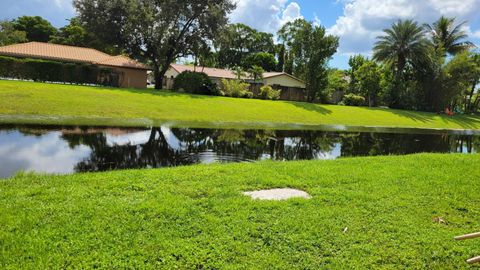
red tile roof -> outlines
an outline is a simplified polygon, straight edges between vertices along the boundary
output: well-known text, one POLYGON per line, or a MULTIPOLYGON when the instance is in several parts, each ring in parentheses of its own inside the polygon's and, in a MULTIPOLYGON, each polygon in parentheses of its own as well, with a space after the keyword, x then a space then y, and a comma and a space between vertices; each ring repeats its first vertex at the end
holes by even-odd
MULTIPOLYGON (((177 64, 173 64, 170 66, 178 72, 181 73, 185 71, 191 71, 202 72, 206 74, 210 77, 216 78, 235 79, 237 78, 235 74, 232 70, 212 68, 198 66, 194 68, 194 66, 177 64)), ((290 77, 303 83, 303 81, 287 73, 283 72, 266 72, 262 75, 264 79, 284 75, 290 77)))
POLYGON ((198 66, 194 68, 194 66, 183 65, 179 64, 173 64, 170 66, 178 72, 181 73, 185 71, 191 71, 202 72, 206 74, 210 77, 218 78, 235 79, 237 78, 233 71, 224 69, 220 69, 204 67, 200 67, 198 66))
POLYGON ((90 64, 139 69, 150 69, 146 65, 124 56, 112 56, 94 49, 88 48, 54 44, 38 42, 31 42, 27 43, 23 43, 0 47, 0 55, 18 57, 33 58, 69 62, 88 63, 90 64))

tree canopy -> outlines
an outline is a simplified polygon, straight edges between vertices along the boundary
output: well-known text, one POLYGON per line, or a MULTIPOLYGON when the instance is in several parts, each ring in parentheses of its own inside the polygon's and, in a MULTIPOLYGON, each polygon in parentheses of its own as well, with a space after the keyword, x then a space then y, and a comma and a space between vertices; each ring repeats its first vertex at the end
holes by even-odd
POLYGON ((0 46, 4 46, 12 44, 21 43, 26 41, 27 40, 26 33, 25 31, 20 31, 15 29, 14 25, 11 21, 7 21, 3 20, 5 21, 0 21, 0 46))
POLYGON ((465 40, 468 36, 466 32, 463 28, 467 22, 462 22, 456 25, 455 24, 455 18, 449 18, 442 16, 437 21, 432 24, 425 24, 425 26, 432 38, 432 41, 436 49, 443 49, 447 54, 455 55, 461 52, 467 51, 469 49, 474 47, 473 43, 465 40))
POLYGON ((57 29, 48 21, 39 16, 23 16, 18 18, 13 21, 13 25, 14 29, 18 31, 22 31, 26 33, 26 39, 29 41, 47 42, 57 33, 57 29))
MULTIPOLYGON (((248 57, 260 53, 264 54, 259 57, 265 56, 271 59, 267 54, 273 55, 275 52, 274 48, 275 48, 274 42, 272 34, 258 31, 244 24, 231 24, 214 39, 214 45, 218 52, 218 63, 220 68, 232 68, 237 66, 241 66, 247 69, 253 66, 249 64, 261 64, 260 62, 252 63, 252 59, 249 59, 250 63, 246 63, 248 57)), ((267 70, 270 69, 270 63, 267 65, 262 67, 267 70)))
POLYGON ((74 5, 78 12, 80 20, 85 24, 87 30, 98 34, 103 41, 110 44, 115 44, 125 49, 128 54, 138 59, 145 59, 152 65, 156 79, 155 89, 161 89, 164 75, 171 63, 180 57, 191 55, 199 42, 206 43, 211 40, 226 26, 228 21, 227 16, 235 7, 234 3, 230 0, 187 0, 183 1, 171 0, 160 1, 149 0, 74 0, 74 5))
POLYGON ((331 35, 327 35, 324 27, 320 26, 316 26, 312 23, 302 19, 298 19, 284 25, 279 32, 279 36, 289 52, 289 56, 292 64, 294 75, 304 80, 306 84, 307 94, 307 100, 312 101, 317 99, 325 102, 327 99, 328 73, 328 61, 336 52, 339 45, 339 38, 331 35))

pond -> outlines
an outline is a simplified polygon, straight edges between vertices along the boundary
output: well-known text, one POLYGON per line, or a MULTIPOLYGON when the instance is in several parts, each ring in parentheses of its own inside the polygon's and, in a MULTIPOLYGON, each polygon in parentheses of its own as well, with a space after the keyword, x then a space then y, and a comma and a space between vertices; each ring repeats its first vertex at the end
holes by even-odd
POLYGON ((360 132, 342 131, 325 131, 251 130, 172 128, 167 127, 149 128, 114 128, 80 127, 6 126, 0 126, 0 178, 10 177, 20 171, 31 171, 45 173, 64 173, 106 171, 120 169, 169 167, 173 166, 220 162, 246 162, 271 159, 280 161, 334 159, 342 157, 388 155, 400 155, 424 152, 449 153, 480 153, 480 136, 476 134, 470 135, 443 131, 399 130, 385 130, 381 132, 377 130, 364 130, 360 132))

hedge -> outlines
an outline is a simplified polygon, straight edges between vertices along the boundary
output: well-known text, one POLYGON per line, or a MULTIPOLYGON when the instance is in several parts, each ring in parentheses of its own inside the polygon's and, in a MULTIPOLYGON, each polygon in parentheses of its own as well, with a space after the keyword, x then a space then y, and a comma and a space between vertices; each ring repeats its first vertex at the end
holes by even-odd
POLYGON ((24 58, 5 57, 0 55, 0 77, 24 80, 29 80, 45 82, 59 82, 75 84, 88 84, 109 86, 118 87, 119 83, 120 74, 111 69, 98 67, 93 65, 70 63, 65 63, 53 61, 24 58))
POLYGON ((182 91, 187 93, 203 95, 217 95, 218 93, 217 87, 215 83, 213 83, 209 76, 205 73, 199 72, 184 71, 175 78, 173 88, 176 91, 182 91))

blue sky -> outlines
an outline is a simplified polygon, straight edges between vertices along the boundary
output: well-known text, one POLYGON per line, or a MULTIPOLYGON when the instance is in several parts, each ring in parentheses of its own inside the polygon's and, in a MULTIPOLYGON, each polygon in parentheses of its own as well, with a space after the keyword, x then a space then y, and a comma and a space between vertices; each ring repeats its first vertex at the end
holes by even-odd
MULTIPOLYGON (((263 31, 275 33, 284 23, 301 17, 318 23, 326 27, 329 33, 340 36, 340 49, 329 64, 334 67, 347 68, 349 56, 357 53, 369 55, 376 36, 380 35, 382 30, 398 19, 414 19, 422 23, 430 23, 442 15, 455 17, 460 21, 469 21, 465 29, 470 35, 470 40, 480 46, 480 17, 477 13, 480 9, 480 0, 237 0, 237 9, 230 16, 231 22, 241 22, 263 31)), ((71 0, 2 0, 0 4, 0 19, 11 19, 23 15, 39 15, 48 19, 56 26, 60 27, 68 23, 68 19, 74 16, 75 12, 71 4, 71 0)))

